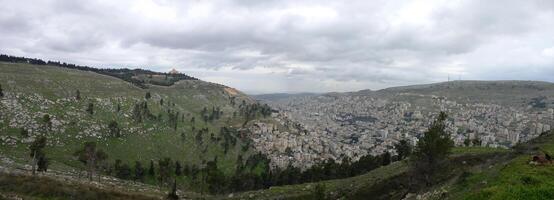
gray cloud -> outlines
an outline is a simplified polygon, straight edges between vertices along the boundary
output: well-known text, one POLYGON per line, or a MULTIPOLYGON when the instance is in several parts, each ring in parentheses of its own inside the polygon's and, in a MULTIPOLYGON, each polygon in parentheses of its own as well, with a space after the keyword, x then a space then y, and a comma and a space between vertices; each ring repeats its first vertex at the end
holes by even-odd
POLYGON ((156 70, 167 70, 174 67, 202 78, 231 85, 246 91, 261 92, 342 91, 441 81, 449 75, 475 79, 532 79, 554 81, 551 76, 554 65, 554 31, 553 2, 547 0, 525 1, 361 1, 254 1, 248 0, 220 1, 94 1, 80 2, 65 0, 51 0, 34 2, 10 0, 1 0, 0 15, 0 51, 11 54, 57 60, 97 66, 134 67, 146 67, 156 70), (499 75, 498 70, 522 71, 518 73, 504 72, 499 75), (260 81, 259 85, 247 84, 253 80, 260 81))

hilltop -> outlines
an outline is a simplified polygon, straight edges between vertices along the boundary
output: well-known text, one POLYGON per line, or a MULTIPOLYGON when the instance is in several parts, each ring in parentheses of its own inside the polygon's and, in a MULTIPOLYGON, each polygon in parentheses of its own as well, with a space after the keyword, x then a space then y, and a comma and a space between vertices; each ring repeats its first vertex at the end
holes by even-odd
POLYGON ((421 95, 433 95, 439 97, 446 97, 450 99, 462 102, 475 101, 479 101, 483 103, 494 103, 513 106, 520 106, 526 100, 534 98, 539 104, 546 99, 554 99, 554 83, 538 81, 527 81, 505 80, 503 81, 454 81, 410 86, 394 87, 371 92, 362 91, 354 93, 360 95, 368 95, 401 100, 403 98, 398 95, 414 94, 421 95))
MULTIPOLYGON (((253 167, 243 169, 243 173, 259 173, 269 166, 252 147, 250 140, 242 136, 243 132, 249 130, 244 126, 248 121, 267 117, 263 107, 238 90, 221 85, 194 79, 179 80, 168 86, 156 85, 147 81, 143 82, 144 87, 117 77, 89 70, 45 64, 0 62, 0 82, 4 95, 0 100, 0 156, 8 163, 20 163, 24 169, 29 167, 30 160, 28 147, 37 137, 44 136, 48 139, 45 150, 50 170, 76 174, 86 168, 73 154, 82 147, 85 142, 96 142, 97 148, 108 154, 108 159, 98 170, 103 174, 109 174, 125 179, 134 178, 134 168, 139 161, 146 171, 153 162, 157 174, 158 162, 167 158, 171 169, 175 171, 177 166, 189 176, 178 177, 179 188, 194 191, 208 190, 207 185, 198 184, 197 176, 207 164, 214 165, 223 176, 231 177, 242 170, 236 167, 244 165, 253 167)), ((164 184, 155 177, 145 176, 144 183, 154 185, 164 184)))
POLYGON ((314 96, 319 95, 316 93, 271 93, 267 94, 263 94, 255 95, 250 95, 254 98, 258 100, 267 101, 277 101, 286 99, 294 97, 301 97, 314 96))
POLYGON ((138 68, 134 69, 122 68, 98 68, 86 66, 82 66, 58 61, 45 61, 41 59, 12 56, 0 54, 0 62, 17 63, 23 63, 35 65, 46 65, 79 70, 84 71, 89 71, 114 77, 131 83, 138 87, 145 89, 149 85, 170 86, 181 80, 198 80, 198 79, 176 71, 174 69, 168 73, 156 72, 138 68))

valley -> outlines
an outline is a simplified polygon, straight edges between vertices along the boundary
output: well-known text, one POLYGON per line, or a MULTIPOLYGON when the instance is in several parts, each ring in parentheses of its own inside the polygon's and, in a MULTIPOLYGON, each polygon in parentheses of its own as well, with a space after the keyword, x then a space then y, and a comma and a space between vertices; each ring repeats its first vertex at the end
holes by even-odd
MULTIPOLYGON (((549 151, 553 118, 554 84, 545 82, 517 81, 460 81, 359 92, 315 94, 249 96, 235 89, 195 79, 177 81, 171 85, 157 85, 148 80, 150 75, 135 75, 146 84, 136 85, 134 81, 83 70, 49 65, 3 62, 0 66, 0 82, 3 94, 0 106, 0 183, 22 187, 0 187, 2 198, 68 198, 82 190, 94 191, 83 199, 107 198, 112 199, 156 199, 172 192, 172 184, 179 198, 190 199, 313 199, 316 194, 326 198, 361 199, 370 194, 374 199, 433 198, 444 194, 453 199, 472 198, 463 184, 479 184, 474 180, 499 179, 495 184, 505 184, 502 180, 516 169, 551 173, 551 166, 544 169, 530 168, 525 163, 530 155, 549 151), (455 146, 450 157, 451 169, 439 172, 443 178, 428 188, 413 182, 413 162, 402 148, 416 148, 440 112, 448 113, 444 130, 455 146), (95 172, 88 181, 90 168, 77 152, 91 142, 106 156, 94 166, 95 172), (28 174, 35 169, 28 151, 40 137, 47 142, 42 150, 46 166, 39 165, 38 175, 28 174), (65 189, 45 188, 35 192, 33 184, 57 185, 65 189), (509 171, 490 171, 503 166, 512 166, 509 171), (399 184, 408 180, 416 185, 399 184), (388 188, 392 183, 397 189, 388 188), (69 181, 73 186, 65 185, 69 181)), ((491 193, 474 188, 483 197, 491 197, 491 193)), ((171 78, 171 74, 153 74, 159 79, 171 78)), ((540 191, 546 181, 536 183, 540 191)))
POLYGON ((290 162, 304 166, 329 159, 340 160, 345 156, 355 160, 367 154, 378 155, 388 152, 395 153, 394 145, 403 139, 415 146, 438 112, 444 111, 449 114, 447 129, 456 146, 478 146, 494 148, 508 148, 536 137, 542 132, 550 130, 554 123, 554 84, 545 82, 519 81, 455 81, 428 85, 412 86, 385 89, 377 91, 363 91, 347 93, 333 93, 317 95, 295 96, 273 100, 263 100, 279 111, 275 116, 283 124, 295 124, 288 130, 298 130, 288 133, 272 133, 272 125, 258 124, 253 140, 260 150, 269 154, 281 166, 286 166, 290 162))
POLYGON ((554 21, 554 0, 502 1, 494 0, 432 1, 331 1, 291 0, 267 1, 243 0, 193 1, 169 0, 94 0, 82 1, 62 0, 46 1, 0 0, 0 173, 0 200, 554 200, 554 21))

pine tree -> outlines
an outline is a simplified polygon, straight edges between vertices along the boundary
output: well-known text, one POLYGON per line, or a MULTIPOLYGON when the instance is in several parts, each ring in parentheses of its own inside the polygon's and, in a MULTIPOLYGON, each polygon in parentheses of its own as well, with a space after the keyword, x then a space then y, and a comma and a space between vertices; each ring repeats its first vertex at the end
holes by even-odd
POLYGON ((382 165, 385 166, 390 164, 392 159, 391 160, 391 155, 388 151, 386 152, 381 156, 383 157, 382 160, 382 165))
POLYGON ((75 95, 75 99, 77 100, 81 100, 81 95, 79 90, 76 90, 75 95))
POLYGON ((181 176, 182 174, 182 167, 179 161, 176 161, 175 164, 175 175, 177 176, 181 176))
POLYGON ((145 100, 146 98, 147 100, 151 98, 151 96, 150 92, 146 92, 145 96, 145 100))
POLYGON ((52 126, 51 118, 49 114, 47 114, 43 115, 42 123, 43 121, 44 125, 44 126, 47 131, 51 130, 52 126))
POLYGON ((127 179, 131 178, 131 170, 128 164, 127 163, 123 163, 116 172, 117 173, 116 176, 117 177, 121 179, 127 179))
POLYGON ((0 83, 0 98, 4 97, 3 88, 2 90, 2 86, 0 83))
POLYGON ((154 177, 155 176, 155 172, 154 163, 151 159, 150 164, 149 171, 148 171, 150 176, 154 177))
POLYGON ((120 132, 121 132, 117 122, 115 121, 111 121, 108 126, 109 131, 109 135, 112 137, 120 137, 120 132))
POLYGON ((412 151, 412 147, 410 145, 407 140, 401 140, 400 142, 394 145, 398 155, 398 160, 402 160, 402 159, 406 158, 411 155, 412 151))
POLYGON ((135 164, 134 176, 134 180, 139 180, 140 182, 144 182, 144 178, 145 172, 144 168, 142 167, 142 163, 140 161, 136 161, 135 164))
POLYGON ((49 164, 49 161, 47 157, 43 154, 43 155, 39 157, 37 164, 37 171, 42 172, 46 172, 49 164))
POLYGON ((427 185, 432 183, 435 172, 446 165, 447 157, 450 153, 450 151, 454 144, 449 135, 445 130, 447 115, 443 112, 441 112, 436 120, 432 124, 428 131, 425 132, 423 137, 418 142, 414 152, 414 166, 416 175, 422 176, 423 180, 427 185))
POLYGON ((79 150, 74 153, 74 156, 77 156, 79 161, 81 161, 87 167, 88 175, 89 180, 92 181, 92 178, 98 166, 98 164, 107 159, 108 155, 101 150, 96 149, 96 143, 94 142, 85 142, 83 148, 79 150))
POLYGON ((40 159, 45 159, 45 154, 43 151, 43 150, 46 145, 46 137, 42 136, 40 136, 33 141, 29 147, 30 152, 30 156, 32 159, 32 174, 34 175, 36 171, 36 166, 40 159))
POLYGON ((87 107, 86 112, 87 112, 91 115, 93 115, 94 111, 94 107, 93 103, 89 103, 87 107))
POLYGON ((167 158, 162 159, 158 161, 158 177, 161 184, 167 183, 169 176, 170 178, 171 172, 171 159, 166 157, 167 158))
POLYGON ((20 128, 20 135, 24 138, 30 137, 29 136, 29 132, 24 128, 20 128))
POLYGON ((464 146, 469 147, 471 144, 471 140, 468 138, 466 138, 463 143, 464 143, 464 146))

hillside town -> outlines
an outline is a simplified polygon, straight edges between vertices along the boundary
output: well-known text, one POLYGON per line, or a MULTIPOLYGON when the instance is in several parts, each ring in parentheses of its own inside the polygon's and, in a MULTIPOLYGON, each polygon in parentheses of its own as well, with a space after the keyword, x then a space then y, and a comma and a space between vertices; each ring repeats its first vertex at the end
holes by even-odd
POLYGON ((325 159, 333 159, 340 162, 345 156, 355 160, 366 154, 378 155, 388 151, 394 154, 394 144, 402 140, 408 140, 413 146, 427 129, 434 118, 442 110, 450 116, 446 128, 457 146, 480 146, 498 148, 508 148, 516 144, 539 136, 543 132, 551 129, 554 116, 553 108, 537 109, 529 105, 520 107, 478 103, 459 103, 446 97, 416 94, 397 94, 405 96, 405 101, 392 100, 372 96, 356 95, 326 95, 290 98, 286 101, 272 104, 279 112, 275 114, 280 126, 288 127, 288 131, 281 132, 271 124, 259 123, 252 128, 252 137, 256 147, 261 151, 269 155, 276 166, 282 167, 290 164, 307 167, 325 159))

